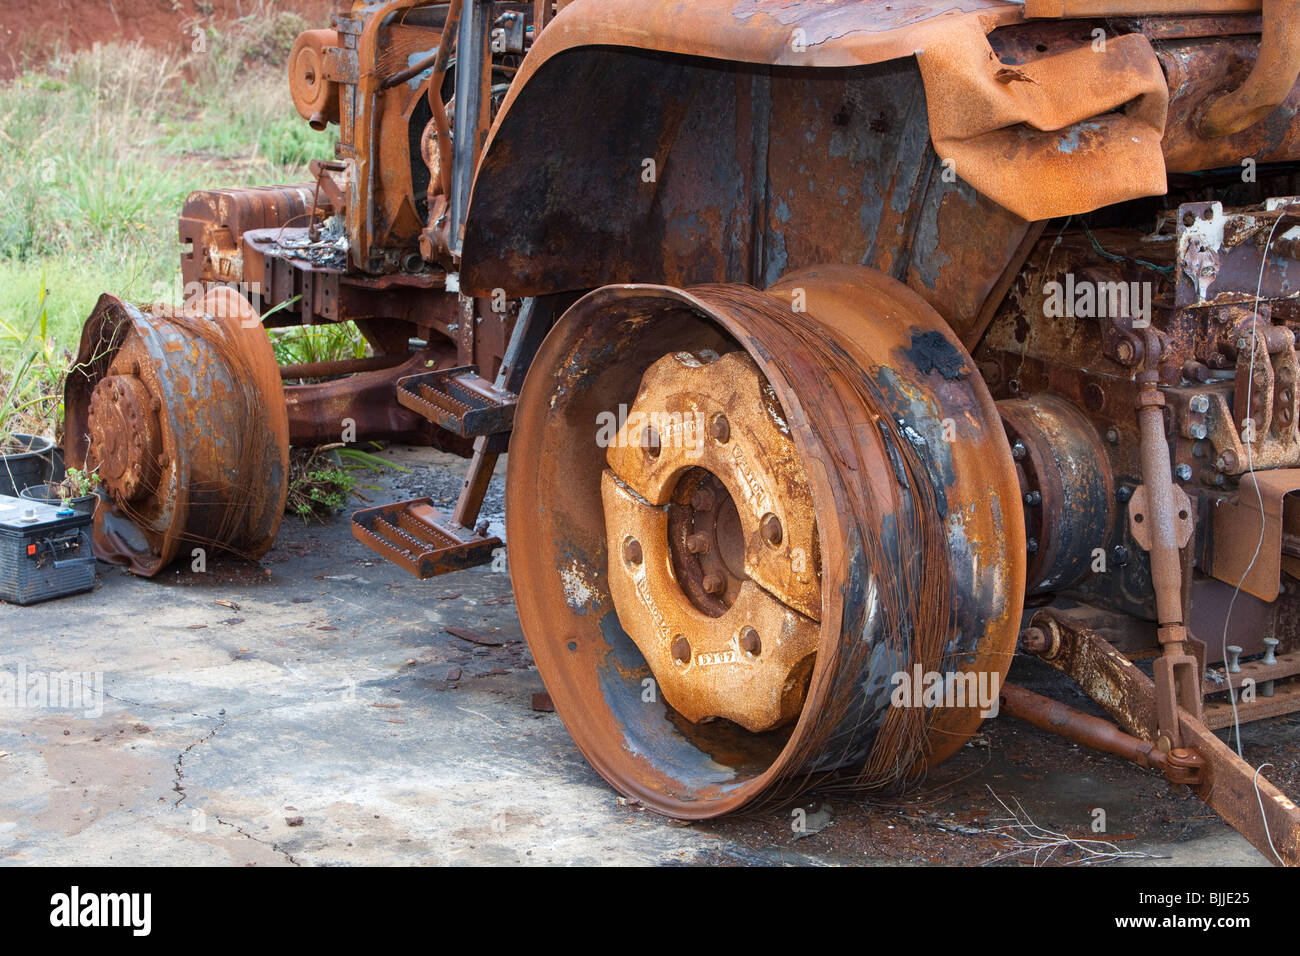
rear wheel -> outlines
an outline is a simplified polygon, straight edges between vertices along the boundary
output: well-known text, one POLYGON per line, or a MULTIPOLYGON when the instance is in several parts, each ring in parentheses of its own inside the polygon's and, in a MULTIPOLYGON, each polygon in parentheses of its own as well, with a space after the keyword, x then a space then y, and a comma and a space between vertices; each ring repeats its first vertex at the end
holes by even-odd
POLYGON ((1004 675, 1014 647, 1024 590, 1025 542, 1015 469, 992 401, 965 351, 939 316, 908 288, 868 269, 832 266, 790 276, 765 293, 745 287, 608 286, 582 299, 558 322, 531 368, 516 415, 506 490, 512 579, 525 635, 565 725, 591 763, 619 790, 675 817, 708 817, 739 808, 784 781, 847 768, 864 787, 910 778, 955 750, 978 727, 980 706, 895 706, 897 675, 957 672, 983 674, 986 687, 1004 675))

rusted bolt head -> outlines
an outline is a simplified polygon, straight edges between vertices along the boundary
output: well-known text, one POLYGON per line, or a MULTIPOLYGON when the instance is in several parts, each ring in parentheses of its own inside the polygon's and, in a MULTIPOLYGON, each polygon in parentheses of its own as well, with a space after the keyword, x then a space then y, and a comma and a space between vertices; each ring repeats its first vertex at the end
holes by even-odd
POLYGON ((742 630, 740 637, 740 647, 748 654, 756 657, 760 655, 761 651, 761 640, 757 631, 753 627, 747 626, 742 630))
POLYGON ((623 554, 625 561, 633 565, 640 565, 643 560, 643 550, 639 541, 634 538, 629 537, 624 543, 623 554))
POLYGON ((1107 430, 1105 438, 1110 444, 1115 445, 1119 444, 1120 437, 1118 432, 1116 429, 1112 428, 1107 430))
POLYGON ((1122 503, 1127 501, 1132 497, 1133 489, 1129 486, 1125 485, 1121 485, 1116 491, 1117 500, 1122 503))
POLYGON ((783 529, 780 520, 773 514, 769 513, 763 517, 760 528, 760 532, 764 540, 770 545, 775 546, 781 543, 783 536, 783 529))
POLYGON ((725 582, 723 578, 719 573, 711 572, 704 576, 702 584, 705 591, 710 594, 715 595, 722 593, 725 589, 725 582))
POLYGON ((1206 426, 1202 423, 1193 423, 1190 429, 1191 436, 1198 441, 1206 438, 1208 433, 1206 426))
POLYGON ((1192 470, 1190 466, 1186 464, 1179 464, 1174 470, 1175 477, 1181 482, 1185 482, 1191 479, 1192 475, 1192 470))
POLYGON ((689 662, 691 657, 691 648, 689 643, 685 637, 678 635, 673 641, 671 647, 671 653, 674 660, 681 664, 685 664, 689 662))
POLYGON ((730 434, 730 428, 729 423, 725 415, 721 414, 716 414, 712 420, 710 427, 710 433, 714 439, 720 443, 725 443, 729 440, 730 434))
POLYGON ((1195 413, 1202 414, 1208 411, 1209 407, 1209 398, 1205 395, 1195 395, 1190 399, 1189 406, 1190 410, 1195 413))
POLYGON ((1134 360, 1134 347, 1132 343, 1126 340, 1120 340, 1116 345, 1116 356, 1119 362, 1126 365, 1131 364, 1134 360))
POLYGON ((1020 632, 1019 639, 1021 649, 1026 653, 1037 655, 1046 650, 1048 645, 1047 635, 1042 629, 1032 625, 1020 632))
POLYGON ((1035 489, 1025 494, 1024 499, 1025 503, 1032 507, 1040 506, 1042 499, 1041 493, 1035 489))
POLYGON ((715 505, 715 499, 713 493, 707 488, 697 488, 692 494, 691 499, 691 506, 698 511, 712 511, 715 505))
POLYGON ((706 534, 700 533, 695 533, 688 536, 686 542, 688 550, 693 554, 703 554, 709 552, 711 544, 709 538, 706 534))

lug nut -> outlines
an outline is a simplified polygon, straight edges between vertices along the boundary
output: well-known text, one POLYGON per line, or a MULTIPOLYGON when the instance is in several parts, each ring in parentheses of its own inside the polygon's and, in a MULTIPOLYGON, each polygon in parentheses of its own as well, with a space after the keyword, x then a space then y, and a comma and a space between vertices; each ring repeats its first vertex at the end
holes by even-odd
POLYGON ((781 543, 783 536, 783 529, 780 520, 773 514, 767 514, 762 520, 760 528, 761 537, 770 545, 775 546, 781 543))
POLYGON ((725 589, 725 582, 722 576, 715 572, 710 572, 704 576, 702 584, 705 591, 713 596, 722 593, 725 589))
POLYGON ((722 414, 716 414, 713 419, 710 428, 710 433, 714 439, 720 443, 725 443, 729 440, 730 432, 730 427, 727 418, 722 414))
POLYGON ((710 548, 710 540, 708 536, 702 533, 695 533, 688 536, 686 540, 686 544, 689 551, 693 554, 703 554, 709 552, 710 548))
POLYGON ((677 636, 673 641, 671 647, 671 653, 674 660, 681 664, 685 664, 690 661, 691 653, 691 649, 688 641, 682 636, 677 636))
POLYGON ((640 565, 643 560, 643 549, 639 542, 634 538, 628 538, 625 542, 623 550, 624 559, 629 563, 635 565, 640 565))
POLYGON ((740 647, 748 654, 755 657, 759 656, 761 652, 761 640, 757 631, 752 627, 747 626, 742 631, 740 637, 740 647))

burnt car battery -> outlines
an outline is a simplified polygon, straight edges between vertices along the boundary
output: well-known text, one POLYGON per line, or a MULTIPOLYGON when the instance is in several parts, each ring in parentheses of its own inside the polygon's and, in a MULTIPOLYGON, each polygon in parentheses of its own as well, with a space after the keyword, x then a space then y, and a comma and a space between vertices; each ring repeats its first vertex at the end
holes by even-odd
POLYGON ((92 516, 54 505, 0 494, 0 600, 23 605, 90 590, 94 585, 95 561, 92 549, 92 516))

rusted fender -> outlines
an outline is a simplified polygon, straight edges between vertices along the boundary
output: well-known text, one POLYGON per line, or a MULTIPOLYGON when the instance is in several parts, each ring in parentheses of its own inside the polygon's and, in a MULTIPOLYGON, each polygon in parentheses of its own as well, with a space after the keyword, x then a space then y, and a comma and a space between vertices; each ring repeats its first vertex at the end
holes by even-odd
POLYGON ((1101 51, 1087 47, 1009 69, 999 62, 985 38, 995 28, 1023 22, 1023 6, 994 0, 902 0, 896 3, 735 0, 701 0, 688 5, 661 0, 575 0, 547 27, 524 62, 496 122, 488 149, 516 97, 531 78, 564 51, 583 46, 620 46, 774 66, 839 67, 867 65, 917 55, 925 82, 932 140, 940 159, 950 160, 956 173, 989 198, 1030 221, 1072 214, 1166 191, 1161 143, 1168 99, 1163 73, 1150 43, 1138 34, 1110 39, 1101 51), (1128 102, 1125 115, 1111 112, 1128 102))

